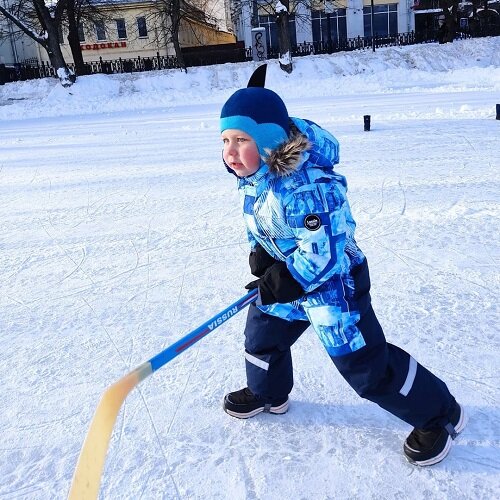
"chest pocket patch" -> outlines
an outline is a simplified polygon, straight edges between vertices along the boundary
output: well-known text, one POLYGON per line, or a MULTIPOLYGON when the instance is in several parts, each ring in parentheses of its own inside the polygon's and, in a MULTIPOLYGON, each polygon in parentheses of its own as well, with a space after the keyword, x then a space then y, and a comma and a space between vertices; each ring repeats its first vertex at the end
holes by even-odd
POLYGON ((318 230, 321 226, 321 219, 318 215, 314 214, 308 214, 304 219, 304 227, 310 231, 314 231, 318 230))

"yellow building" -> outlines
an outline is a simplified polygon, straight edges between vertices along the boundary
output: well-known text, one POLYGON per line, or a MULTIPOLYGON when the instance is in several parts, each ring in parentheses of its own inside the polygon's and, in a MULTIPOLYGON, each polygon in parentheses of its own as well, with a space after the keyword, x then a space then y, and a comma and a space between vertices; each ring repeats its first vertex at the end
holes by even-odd
MULTIPOLYGON (((166 13, 166 4, 160 1, 150 0, 117 0, 111 3, 107 0, 104 0, 101 8, 98 2, 94 3, 99 9, 102 19, 83 23, 79 30, 80 45, 85 63, 101 59, 106 60, 148 58, 158 56, 175 56, 175 51, 170 39, 170 29, 171 23, 166 13)), ((233 34, 221 30, 213 23, 209 22, 201 10, 182 2, 179 41, 181 48, 230 43, 234 43, 236 39, 233 34)), ((67 33, 61 32, 61 47, 66 63, 72 63, 73 59, 67 39, 67 33)), ((45 62, 49 60, 45 50, 39 48, 40 61, 45 62)))

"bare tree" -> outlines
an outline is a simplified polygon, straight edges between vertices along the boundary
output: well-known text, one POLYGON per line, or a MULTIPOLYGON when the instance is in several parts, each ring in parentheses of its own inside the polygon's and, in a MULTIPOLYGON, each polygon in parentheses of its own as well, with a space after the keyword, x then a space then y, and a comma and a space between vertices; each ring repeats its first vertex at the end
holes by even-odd
POLYGON ((68 41, 72 55, 76 74, 81 75, 85 74, 85 68, 83 56, 80 43, 79 30, 79 26, 81 22, 82 12, 82 4, 81 0, 66 0, 66 16, 68 32, 68 41))
POLYGON ((442 33, 441 40, 442 38, 442 43, 453 42, 456 34, 458 23, 458 14, 459 0, 439 0, 439 6, 441 7, 444 17, 444 23, 442 27, 442 33))
POLYGON ((113 20, 117 17, 117 13, 119 13, 119 4, 112 0, 64 0, 66 3, 65 13, 62 19, 63 26, 68 32, 68 41, 72 55, 77 75, 85 74, 85 65, 82 52, 80 38, 80 30, 85 31, 84 26, 93 26, 98 22, 103 24, 104 28, 113 20))
POLYGON ((250 23, 253 28, 259 26, 259 10, 266 15, 273 17, 276 24, 278 37, 279 62, 282 70, 291 73, 293 69, 291 51, 290 26, 290 4, 289 0, 270 0, 257 2, 257 0, 239 0, 234 2, 232 8, 234 13, 241 15, 243 11, 242 7, 244 3, 249 4, 250 19, 244 20, 250 23))
POLYGON ((162 34, 162 40, 154 40, 162 43, 166 46, 170 45, 173 47, 179 66, 187 71, 184 57, 182 51, 180 36, 183 29, 185 33, 190 32, 193 38, 198 40, 199 45, 204 45, 204 41, 202 37, 202 33, 198 31, 198 26, 203 25, 210 24, 216 27, 216 19, 211 14, 213 7, 210 7, 210 0, 191 0, 189 3, 184 0, 159 0, 156 11, 148 16, 156 25, 163 25, 162 34))
MULTIPOLYGON (((290 2, 290 0, 236 0, 232 2, 231 9, 233 23, 235 18, 241 16, 244 11, 243 6, 248 4, 249 8, 247 10, 250 14, 250 19, 244 19, 243 22, 249 24, 253 27, 259 27, 259 13, 273 17, 276 24, 278 39, 279 61, 281 69, 289 73, 293 71, 291 40, 290 31, 290 13, 294 14, 296 24, 303 23, 310 23, 311 19, 310 12, 314 5, 314 0, 297 0, 290 2), (297 13, 299 4, 304 7, 301 14, 297 13)), ((327 2, 333 6, 337 5, 337 0, 327 2)))
POLYGON ((6 18, 10 20, 23 32, 42 46, 46 51, 52 65, 56 70, 57 75, 61 83, 65 87, 69 87, 75 82, 76 78, 75 74, 69 69, 64 59, 59 42, 60 40, 59 32, 61 20, 65 6, 65 0, 56 1, 48 7, 43 0, 20 0, 10 4, 9 9, 0 5, 0 13, 6 18))
POLYGON ((276 21, 278 29, 279 51, 279 60, 280 68, 287 73, 291 73, 293 70, 289 28, 289 0, 278 0, 275 7, 276 17, 276 21))
POLYGON ((181 0, 164 0, 166 3, 166 13, 168 18, 170 22, 170 40, 173 44, 176 56, 179 66, 186 71, 186 67, 179 40, 179 34, 182 18, 183 16, 181 10, 181 0))

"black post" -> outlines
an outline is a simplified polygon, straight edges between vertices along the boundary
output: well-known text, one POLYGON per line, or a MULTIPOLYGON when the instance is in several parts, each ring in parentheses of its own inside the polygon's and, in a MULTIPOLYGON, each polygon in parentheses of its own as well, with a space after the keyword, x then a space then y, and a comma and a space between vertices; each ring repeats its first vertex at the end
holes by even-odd
POLYGON ((496 120, 500 120, 500 104, 496 104, 496 120))
POLYGON ((371 116, 369 115, 364 115, 364 131, 370 131, 370 122, 371 116))
POLYGON ((327 52, 330 53, 333 51, 331 49, 332 45, 331 26, 331 14, 329 13, 327 13, 327 29, 328 35, 327 39, 328 47, 327 52))
POLYGON ((371 0, 371 30, 372 44, 372 48, 373 52, 375 52, 375 48, 374 29, 374 0, 371 0))

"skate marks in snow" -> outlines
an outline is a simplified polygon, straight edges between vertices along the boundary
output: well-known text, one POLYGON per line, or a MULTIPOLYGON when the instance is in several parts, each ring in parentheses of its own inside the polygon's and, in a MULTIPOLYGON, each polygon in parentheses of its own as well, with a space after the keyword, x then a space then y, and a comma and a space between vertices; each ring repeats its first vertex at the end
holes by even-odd
MULTIPOLYGON (((413 107, 418 118, 380 121, 370 134, 360 131, 365 99, 334 96, 312 103, 302 99, 291 102, 295 114, 326 124, 339 136, 343 150, 339 171, 348 177, 350 199, 358 226, 357 237, 371 264, 373 302, 389 339, 411 352, 418 360, 442 376, 470 414, 469 424, 447 460, 431 470, 414 469, 403 459, 401 446, 410 428, 357 397, 337 373, 312 330, 307 331, 294 348, 295 380, 290 412, 282 416, 260 415, 246 422, 231 418, 220 409, 223 395, 244 385, 243 315, 185 354, 131 395, 118 419, 103 478, 103 498, 307 498, 380 498, 382 490, 387 498, 498 498, 497 332, 498 246, 498 147, 489 122, 482 119, 419 120, 418 113, 446 96, 426 94, 410 100, 380 96, 381 105, 413 107), (342 109, 358 121, 337 118, 342 109), (303 113, 307 104, 316 115, 303 113)), ((104 115, 63 121, 21 122, 9 125, 11 136, 25 137, 39 145, 35 152, 20 142, 2 167, 0 189, 0 340, 1 407, 0 496, 57 499, 67 491, 80 446, 101 392, 126 372, 177 339, 242 292, 249 279, 245 239, 233 177, 222 169, 217 127, 201 128, 196 108, 187 106, 177 111, 104 115), (59 130, 49 145, 46 130, 59 130)))
MULTIPOLYGON (((494 199, 494 191, 498 189, 498 180, 486 177, 476 190, 471 179, 464 178, 457 182, 415 184, 407 177, 407 208, 405 216, 397 221, 397 230, 392 234, 386 230, 384 237, 360 240, 369 260, 372 254, 377 256, 377 260, 371 259, 372 295, 388 339, 412 352, 417 352, 427 345, 422 362, 441 373, 459 395, 464 385, 476 391, 481 403, 492 404, 498 396, 498 388, 487 384, 480 388, 476 383, 495 376, 496 356, 498 345, 496 330, 499 318, 496 294, 500 281, 498 270, 498 231, 499 205, 489 201, 494 199), (477 376, 478 366, 470 362, 471 349, 481 357, 481 377, 477 376), (444 351, 453 361, 450 369, 450 360, 442 357, 444 351), (401 295, 408 298, 403 307, 400 300, 401 295), (384 261, 391 264, 382 267, 384 261)), ((364 222, 370 227, 371 221, 364 222)))
MULTIPOLYGON (((184 419, 178 426, 175 440, 167 450, 176 458, 172 463, 183 498, 253 498, 257 499, 294 498, 310 498, 310 492, 314 490, 315 498, 379 498, 365 486, 376 483, 384 476, 384 498, 439 498, 434 491, 444 488, 455 498, 468 498, 461 490, 460 481, 467 479, 479 498, 487 498, 494 489, 498 460, 493 460, 497 448, 489 440, 482 442, 462 437, 455 443, 447 461, 431 470, 416 469, 405 461, 401 452, 402 443, 410 429, 369 403, 333 402, 332 398, 325 397, 323 403, 315 402, 316 394, 306 400, 292 397, 290 410, 286 415, 278 416, 263 414, 246 421, 231 419, 226 423, 220 420, 232 418, 218 413, 219 409, 210 409, 206 417, 210 421, 202 423, 184 419), (489 462, 491 467, 484 468, 481 464, 489 462), (207 475, 207 469, 218 472, 207 475)), ((476 427, 470 435, 481 436, 481 431, 476 427)))
POLYGON ((411 429, 370 403, 361 401, 335 371, 312 331, 308 330, 294 348, 296 383, 292 393, 290 411, 282 416, 261 414, 247 421, 234 419, 222 413, 220 406, 224 392, 218 388, 219 397, 209 391, 211 387, 236 386, 244 375, 243 369, 230 375, 227 383, 221 382, 221 374, 216 370, 199 369, 191 377, 191 387, 198 398, 184 398, 176 425, 170 428, 167 452, 175 458, 172 462, 181 492, 190 498, 308 498, 312 490, 318 498, 365 498, 371 495, 360 485, 373 484, 383 475, 388 498, 438 498, 432 492, 443 487, 457 498, 462 498, 460 482, 467 477, 480 497, 488 497, 495 480, 495 466, 488 469, 494 474, 488 477, 480 465, 495 453, 494 433, 496 418, 489 407, 467 409, 475 416, 481 412, 486 415, 470 432, 466 432, 455 445, 449 458, 431 471, 417 470, 405 461, 401 452, 402 442, 411 429), (466 445, 470 443, 474 448, 471 455, 466 445), (217 471, 207 476, 206 469, 217 471), (486 424, 485 433, 479 428, 486 424), (200 422, 201 408, 204 416, 200 422), (368 455, 374 459, 367 462, 368 455))
MULTIPOLYGON (((500 160, 494 134, 479 135, 480 122, 463 123, 445 127, 438 123, 434 125, 435 135, 413 124, 398 131, 403 147, 376 146, 373 134, 367 138, 358 133, 359 141, 348 141, 350 148, 346 154, 357 156, 369 150, 370 161, 365 160, 360 167, 346 169, 346 174, 350 174, 350 192, 354 216, 358 218, 358 240, 372 264, 372 274, 383 264, 383 259, 399 272, 389 273, 393 284, 397 282, 407 273, 423 283, 432 283, 432 276, 446 274, 450 284, 444 286, 443 293, 464 281, 478 294, 482 288, 487 291, 491 299, 499 279, 497 268, 499 254, 498 223, 500 208, 498 201, 498 167, 500 160), (394 162, 398 168, 389 179, 379 173, 394 170, 394 162), (380 193, 382 202, 371 205, 375 194, 380 193), (405 192, 398 201, 398 187, 405 192), (469 138, 462 134, 466 126, 469 138), (493 272, 483 275, 493 265, 493 272), (453 148, 444 147, 447 143, 453 144, 453 148)), ((380 130, 379 135, 386 136, 389 131, 380 130)), ((375 288, 378 280, 373 280, 375 288)))

